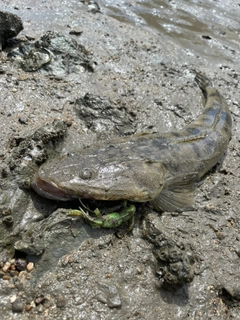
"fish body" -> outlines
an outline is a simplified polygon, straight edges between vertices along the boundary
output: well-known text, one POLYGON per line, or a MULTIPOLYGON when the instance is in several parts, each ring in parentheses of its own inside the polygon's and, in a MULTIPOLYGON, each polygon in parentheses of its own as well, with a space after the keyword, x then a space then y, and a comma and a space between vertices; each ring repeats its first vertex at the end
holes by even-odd
POLYGON ((194 186, 203 176, 207 172, 216 164, 226 151, 231 135, 232 120, 228 105, 218 91, 204 75, 197 74, 195 79, 201 90, 205 99, 205 105, 200 115, 192 122, 181 130, 174 132, 146 134, 115 138, 109 141, 96 143, 87 148, 75 151, 51 160, 42 165, 32 182, 32 186, 39 194, 48 198, 65 201, 74 198, 85 198, 99 200, 129 200, 139 202, 150 201, 157 210, 170 211, 184 208, 191 205, 194 186))

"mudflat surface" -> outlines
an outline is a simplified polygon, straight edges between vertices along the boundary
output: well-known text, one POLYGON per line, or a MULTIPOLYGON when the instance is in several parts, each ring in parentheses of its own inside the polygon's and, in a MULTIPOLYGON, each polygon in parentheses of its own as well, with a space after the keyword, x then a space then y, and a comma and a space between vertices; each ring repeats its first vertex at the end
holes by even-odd
MULTIPOLYGON (((202 25, 194 37, 199 43, 190 47, 166 33, 142 24, 127 24, 107 16, 107 6, 99 12, 86 3, 75 1, 51 2, 37 2, 33 1, 15 2, 1 1, 2 9, 16 13, 23 19, 24 29, 17 38, 24 44, 38 40, 44 35, 50 42, 55 55, 50 64, 33 71, 25 71, 6 55, 15 47, 7 48, 0 56, 1 61, 0 150, 1 163, 0 194, 0 248, 1 252, 0 309, 4 319, 149 319, 239 319, 240 294, 239 275, 240 244, 239 225, 239 100, 239 53, 236 46, 240 34, 236 32, 240 21, 226 19, 225 34, 221 35, 219 27, 204 17, 205 10, 198 11, 202 25), (159 214, 146 204, 137 206, 135 226, 132 232, 120 238, 117 230, 92 229, 82 219, 66 216, 67 208, 78 208, 78 202, 64 203, 43 199, 29 188, 29 183, 40 164, 50 157, 86 146, 97 140, 143 132, 169 131, 182 128, 189 123, 201 112, 202 102, 200 90, 194 84, 194 70, 201 71, 211 79, 229 104, 233 120, 232 136, 226 156, 206 177, 197 190, 193 210, 181 213, 174 212, 159 214), (218 34, 218 39, 214 41, 213 34, 218 34)), ((227 10, 239 10, 238 1, 232 1, 227 10)), ((124 9, 125 2, 120 2, 124 9)))

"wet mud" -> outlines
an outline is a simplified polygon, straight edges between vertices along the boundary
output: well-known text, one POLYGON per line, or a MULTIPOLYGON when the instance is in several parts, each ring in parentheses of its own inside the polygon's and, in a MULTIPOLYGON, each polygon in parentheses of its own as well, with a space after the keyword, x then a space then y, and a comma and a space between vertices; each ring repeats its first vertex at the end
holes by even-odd
MULTIPOLYGON (((211 39, 201 37, 197 46, 187 46, 174 38, 144 24, 134 25, 106 16, 108 8, 86 1, 39 3, 30 1, 12 3, 1 1, 2 9, 16 14, 23 20, 24 30, 17 36, 18 42, 11 42, 0 55, 1 112, 0 159, 0 309, 4 318, 33 319, 213 319, 238 319, 240 309, 239 264, 240 255, 239 194, 239 150, 240 146, 239 131, 239 53, 231 51, 231 45, 235 48, 238 35, 232 29, 228 36, 220 38, 221 48, 217 57, 213 57, 211 39), (68 216, 66 211, 79 208, 79 201, 62 202, 44 199, 31 189, 30 182, 38 168, 43 162, 60 154, 91 145, 95 141, 142 132, 163 132, 182 128, 189 123, 201 112, 202 100, 199 88, 194 85, 194 70, 201 71, 211 79, 229 104, 233 120, 232 138, 225 156, 206 176, 196 191, 194 207, 191 211, 157 213, 147 204, 138 204, 133 231, 126 234, 126 224, 115 230, 93 229, 81 218, 68 216), (38 58, 45 63, 38 63, 29 69, 25 63, 16 64, 14 59, 17 55, 21 62, 30 55, 38 58), (37 51, 39 42, 46 47, 46 51, 37 51)), ((207 19, 201 33, 213 37, 207 30, 217 31, 207 19)), ((239 3, 232 1, 229 10, 234 10, 239 3)))

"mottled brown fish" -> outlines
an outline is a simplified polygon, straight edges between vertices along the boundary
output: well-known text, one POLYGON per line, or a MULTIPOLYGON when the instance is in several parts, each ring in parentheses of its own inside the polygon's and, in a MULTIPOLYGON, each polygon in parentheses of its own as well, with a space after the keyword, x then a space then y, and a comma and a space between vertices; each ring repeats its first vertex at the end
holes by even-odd
POLYGON ((232 120, 229 109, 225 101, 218 91, 204 75, 197 74, 195 79, 205 97, 205 107, 197 119, 180 131, 165 133, 158 133, 137 135, 114 139, 110 141, 96 143, 88 148, 77 150, 49 161, 41 166, 32 183, 32 187, 41 195, 47 198, 66 201, 75 198, 84 198, 100 200, 129 200, 137 202, 143 202, 150 201, 156 210, 162 211, 169 211, 181 209, 187 207, 192 203, 193 187, 196 182, 200 180, 203 175, 216 164, 226 151, 231 135, 232 120))

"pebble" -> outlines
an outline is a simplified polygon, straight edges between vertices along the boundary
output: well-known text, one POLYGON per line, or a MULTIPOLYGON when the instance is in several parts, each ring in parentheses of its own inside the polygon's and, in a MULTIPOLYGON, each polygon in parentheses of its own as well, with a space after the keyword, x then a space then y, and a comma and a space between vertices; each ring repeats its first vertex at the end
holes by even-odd
POLYGON ((14 302, 12 304, 12 311, 15 312, 22 312, 24 308, 24 305, 20 298, 16 298, 14 302))
POLYGON ((39 304, 41 305, 38 305, 37 310, 39 313, 43 313, 44 312, 44 308, 43 305, 39 304))
POLYGON ((26 303, 25 307, 25 311, 29 312, 31 309, 36 308, 36 305, 34 301, 29 302, 31 303, 26 303))
POLYGON ((64 296, 60 294, 57 296, 57 300, 56 305, 58 308, 61 308, 65 306, 66 304, 66 300, 64 296))
POLYGON ((42 303, 43 303, 44 299, 45 301, 45 296, 43 295, 39 295, 41 296, 36 297, 35 302, 36 305, 38 305, 42 303))
POLYGON ((27 124, 28 120, 26 117, 22 116, 21 117, 20 116, 18 120, 19 122, 19 123, 23 124, 27 124))
POLYGON ((82 34, 83 32, 83 30, 81 29, 75 28, 71 30, 70 30, 69 34, 76 35, 77 35, 77 36, 82 34))
POLYGON ((22 271, 26 269, 27 265, 27 260, 23 258, 18 258, 15 263, 15 266, 18 271, 22 271))
POLYGON ((116 286, 107 284, 105 283, 101 283, 99 282, 98 284, 100 291, 98 295, 97 294, 97 299, 101 302, 108 305, 109 308, 116 308, 121 307, 122 304, 121 299, 119 294, 118 289, 116 286))
POLYGON ((27 271, 30 272, 34 269, 34 263, 33 262, 29 262, 26 267, 27 271))
POLYGON ((25 311, 29 312, 32 308, 32 306, 28 304, 25 306, 25 311))
POLYGON ((18 298, 16 297, 18 296, 14 295, 10 297, 10 302, 11 304, 18 298))
POLYGON ((11 265, 11 263, 10 262, 6 262, 2 269, 2 271, 6 273, 9 269, 11 265))

